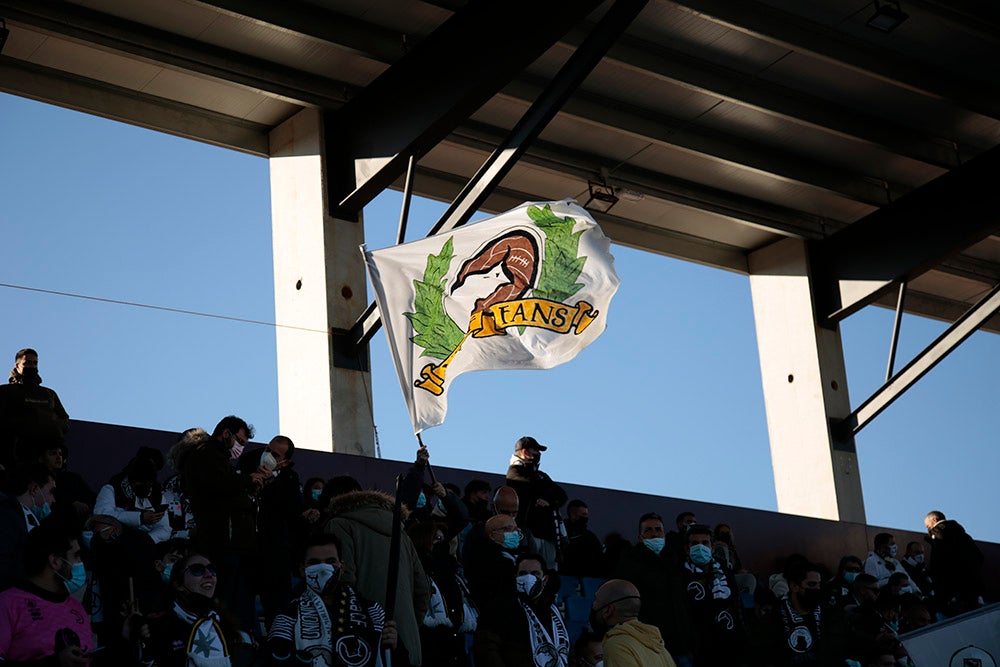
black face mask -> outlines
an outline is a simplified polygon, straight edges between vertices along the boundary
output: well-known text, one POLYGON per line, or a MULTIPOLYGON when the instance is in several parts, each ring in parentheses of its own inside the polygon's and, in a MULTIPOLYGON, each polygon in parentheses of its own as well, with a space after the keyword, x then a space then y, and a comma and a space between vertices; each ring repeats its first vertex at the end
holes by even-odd
POLYGON ((816 589, 805 589, 798 594, 798 597, 803 607, 811 610, 822 603, 824 594, 822 590, 816 589))
POLYGON ((37 368, 26 368, 21 371, 21 378, 23 383, 29 385, 38 385, 42 382, 37 368))
POLYGON ((587 529, 589 521, 589 517, 581 517, 570 523, 571 525, 581 530, 587 529))
POLYGON ((433 545, 431 551, 433 557, 439 559, 446 559, 450 558, 450 542, 442 541, 433 545))
POLYGON ((600 616, 599 609, 592 609, 589 615, 589 624, 592 631, 597 637, 602 638, 607 633, 610 628, 600 616))

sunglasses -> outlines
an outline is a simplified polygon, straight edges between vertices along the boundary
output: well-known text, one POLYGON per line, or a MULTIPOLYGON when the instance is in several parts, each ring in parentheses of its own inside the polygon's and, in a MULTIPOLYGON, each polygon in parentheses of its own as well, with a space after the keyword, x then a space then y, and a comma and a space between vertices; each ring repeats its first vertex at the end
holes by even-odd
POLYGON ((188 566, 185 570, 185 572, 189 573, 193 576, 198 577, 204 577, 206 573, 215 578, 217 574, 217 568, 211 564, 206 564, 196 563, 188 566))

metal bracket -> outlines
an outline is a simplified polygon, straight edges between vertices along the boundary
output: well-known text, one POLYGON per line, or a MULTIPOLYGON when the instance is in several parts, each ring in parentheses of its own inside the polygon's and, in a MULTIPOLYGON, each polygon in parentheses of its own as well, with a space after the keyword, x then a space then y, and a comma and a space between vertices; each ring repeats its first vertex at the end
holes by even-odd
POLYGON ((855 435, 893 402, 977 330, 1000 309, 1000 283, 982 299, 965 313, 934 341, 880 388, 871 395, 864 403, 836 426, 838 433, 847 433, 855 435))

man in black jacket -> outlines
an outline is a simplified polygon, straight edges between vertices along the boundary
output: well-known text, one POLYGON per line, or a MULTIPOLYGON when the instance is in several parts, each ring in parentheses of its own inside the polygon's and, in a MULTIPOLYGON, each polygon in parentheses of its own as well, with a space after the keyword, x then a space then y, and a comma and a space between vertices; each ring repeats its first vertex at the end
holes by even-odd
POLYGON ((948 520, 941 511, 930 511, 925 518, 925 526, 928 530, 931 547, 930 568, 930 577, 934 581, 936 610, 949 616, 981 607, 983 557, 978 547, 962 526, 954 520, 948 520))
POLYGON ((520 504, 517 520, 518 525, 526 527, 535 538, 531 548, 538 551, 546 560, 545 565, 552 570, 556 567, 557 555, 557 544, 560 537, 557 522, 560 521, 558 510, 567 500, 566 492, 546 474, 539 469, 541 454, 547 447, 538 443, 533 437, 525 436, 516 441, 514 454, 511 458, 506 477, 507 484, 517 492, 520 504))

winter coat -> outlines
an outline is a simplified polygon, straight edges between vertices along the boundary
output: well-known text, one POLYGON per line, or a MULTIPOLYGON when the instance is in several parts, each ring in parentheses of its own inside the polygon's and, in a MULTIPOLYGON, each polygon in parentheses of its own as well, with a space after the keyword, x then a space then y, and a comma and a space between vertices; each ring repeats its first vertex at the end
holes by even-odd
MULTIPOLYGON (((344 565, 343 581, 353 586, 361 596, 377 602, 385 608, 387 597, 387 578, 393 522, 394 500, 390 495, 375 491, 356 491, 336 497, 330 503, 329 510, 332 517, 324 526, 324 532, 335 535, 341 543, 340 558, 344 565)), ((429 580, 421 565, 419 557, 409 537, 404 533, 400 534, 399 574, 397 582, 395 617, 400 641, 407 651, 412 665, 421 665, 420 622, 427 610, 430 591, 429 580)))
POLYGON ((190 501, 197 527, 194 543, 197 549, 206 551, 210 554, 229 553, 251 553, 256 545, 254 508, 251 496, 254 486, 248 476, 242 475, 231 466, 229 453, 222 444, 214 440, 209 440, 194 447, 183 459, 181 475, 182 485, 190 501))
POLYGON ((516 491, 519 501, 517 523, 519 527, 527 527, 537 538, 552 542, 556 540, 555 516, 559 508, 568 501, 566 492, 545 473, 540 470, 533 464, 528 464, 513 456, 506 475, 506 483, 516 491), (540 498, 548 503, 548 507, 537 507, 536 502, 540 498))
POLYGON ((608 631, 603 640, 604 664, 608 667, 676 667, 674 661, 665 648, 659 629, 652 625, 644 624, 635 619, 631 619, 614 627, 608 631))

